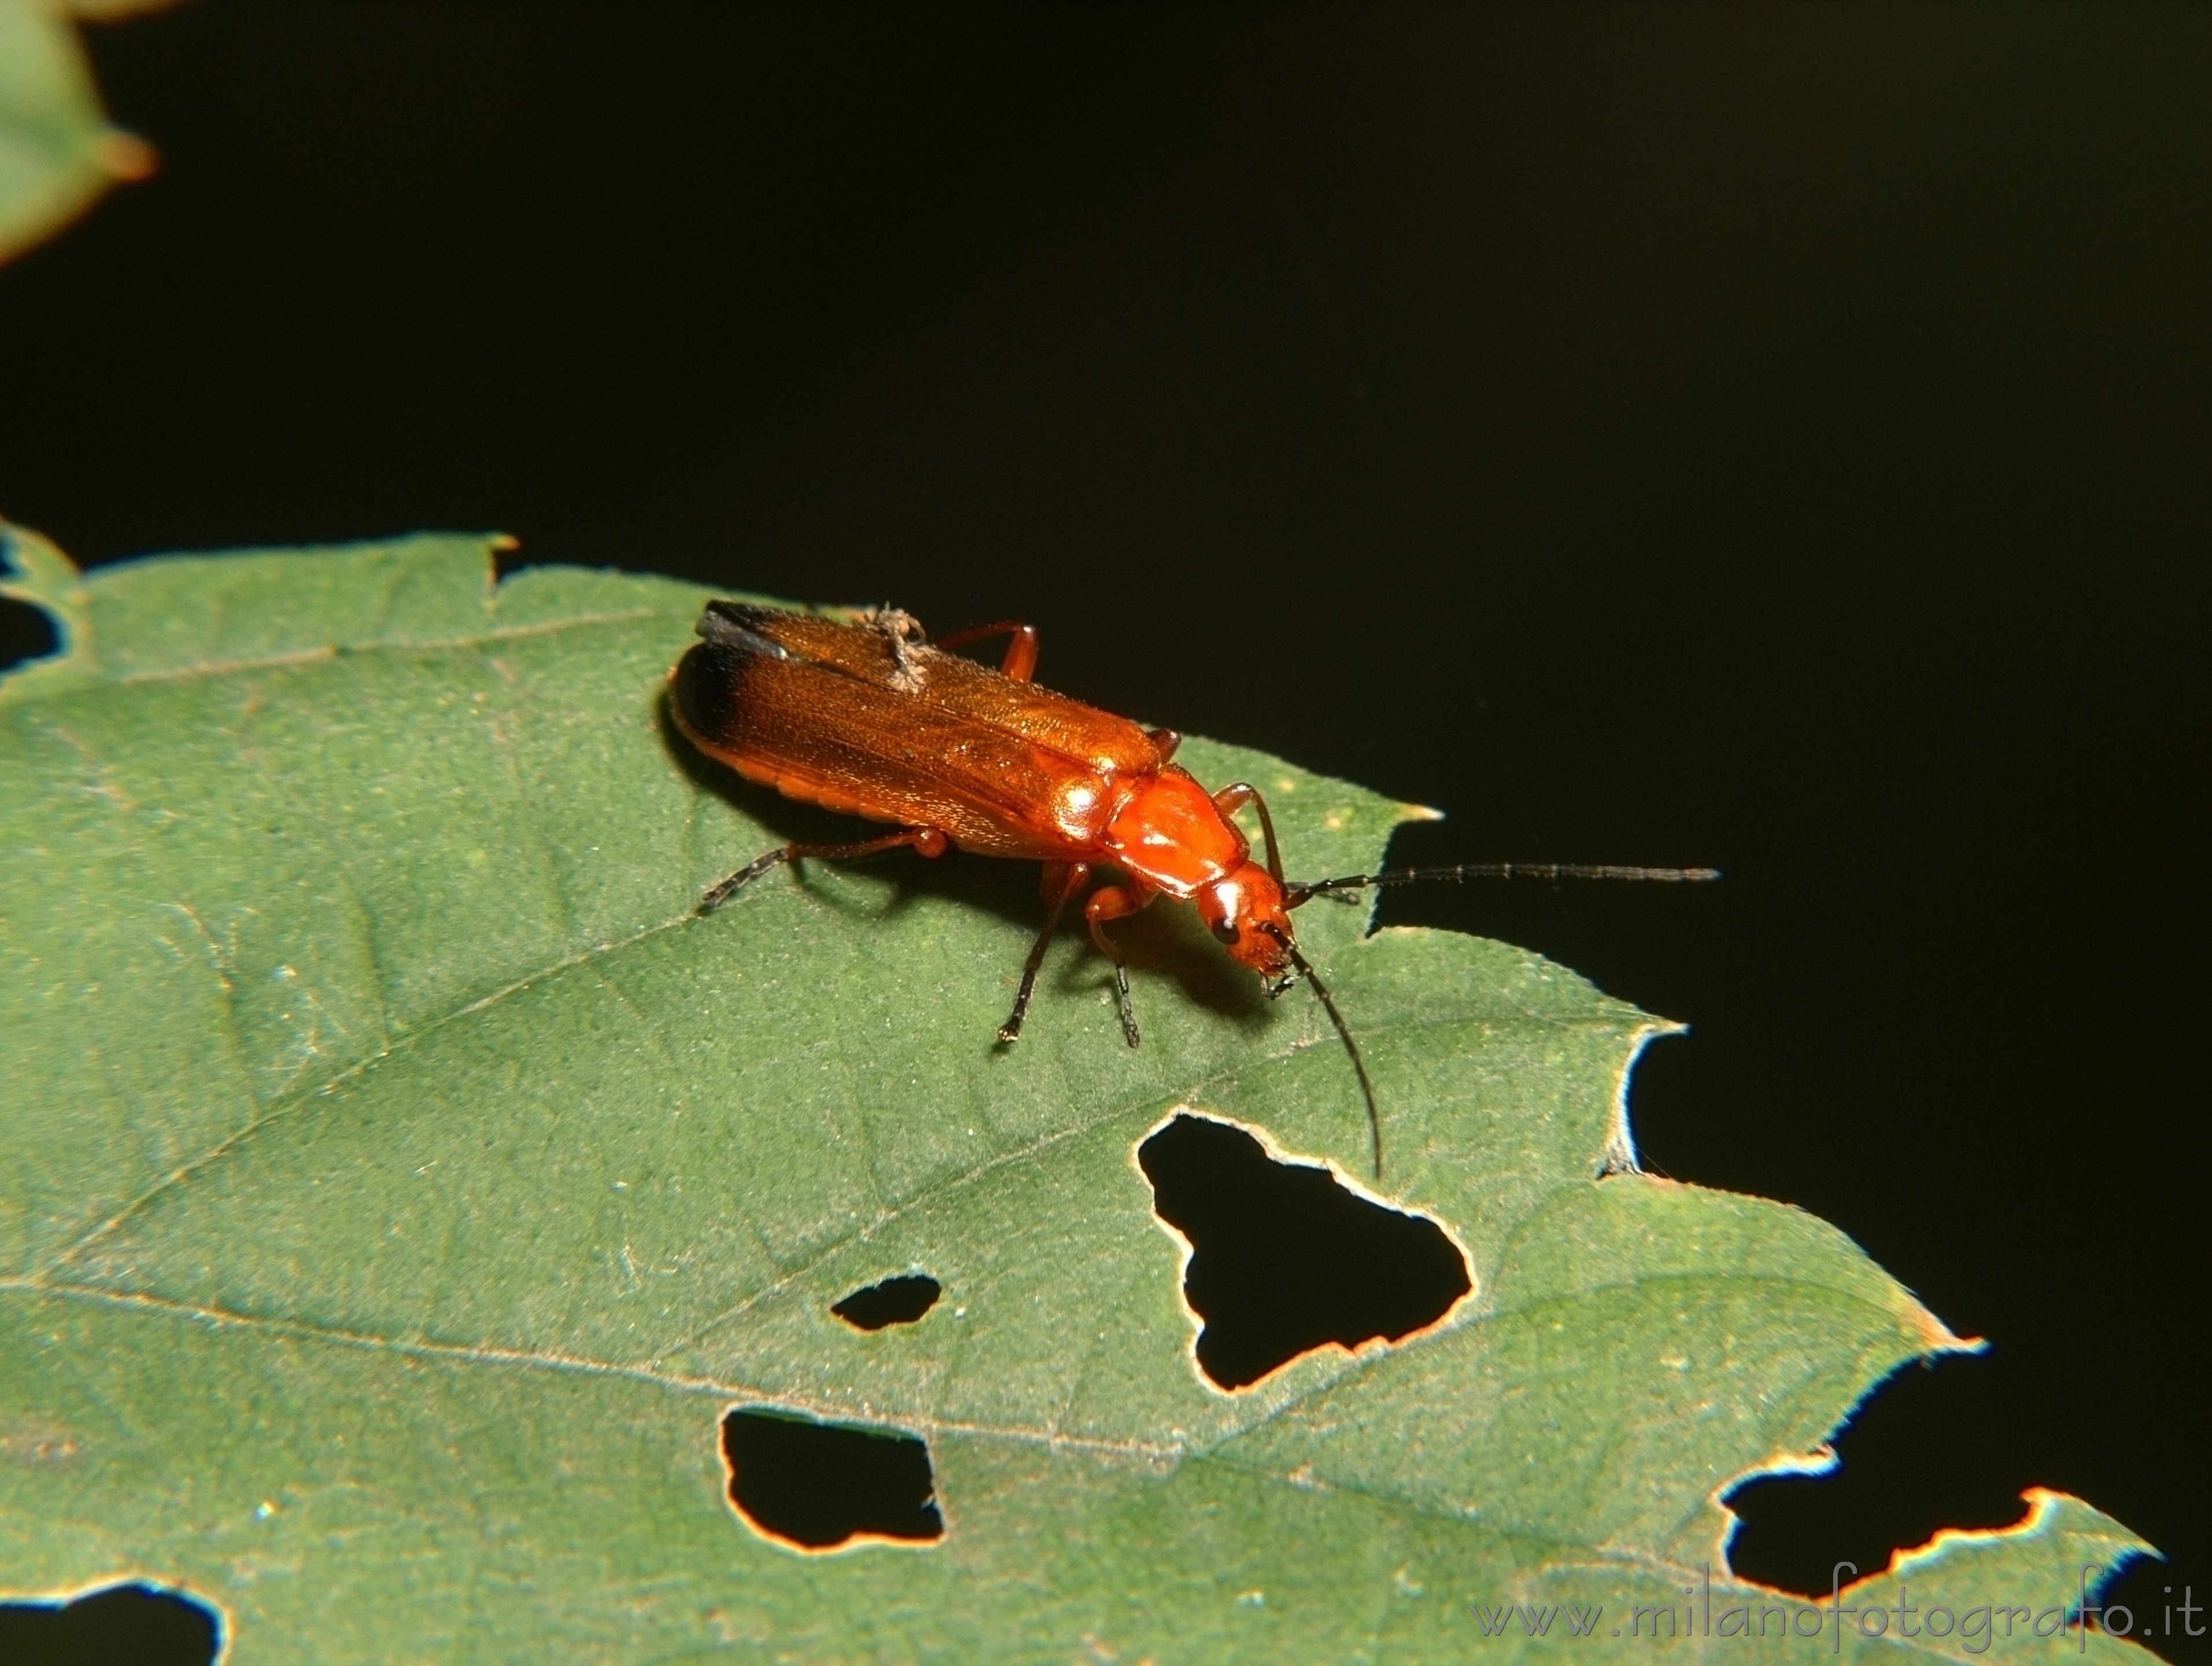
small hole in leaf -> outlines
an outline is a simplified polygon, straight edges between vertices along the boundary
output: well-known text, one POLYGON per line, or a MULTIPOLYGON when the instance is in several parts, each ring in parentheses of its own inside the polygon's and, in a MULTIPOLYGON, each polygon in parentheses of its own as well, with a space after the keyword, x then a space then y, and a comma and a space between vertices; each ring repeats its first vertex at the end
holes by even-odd
POLYGON ((854 1291, 831 1306, 832 1313, 860 1330, 875 1331, 891 1325, 913 1323, 921 1318, 935 1304, 943 1292, 939 1282, 927 1274, 898 1275, 854 1291))
POLYGON ((1206 1377, 1224 1389, 1244 1388, 1308 1352, 1333 1343, 1352 1350, 1371 1340, 1397 1341, 1439 1320, 1473 1287, 1464 1256, 1432 1219, 1378 1205, 1348 1190, 1324 1167, 1275 1161, 1254 1136, 1222 1121, 1180 1114, 1139 1146, 1139 1162, 1154 1191, 1156 1213, 1193 1246, 1183 1290, 1203 1322, 1195 1355, 1206 1377))
POLYGON ((54 620, 45 610, 13 597, 0 597, 0 673, 22 664, 50 656, 60 649, 60 635, 54 620))
POLYGON ((917 1438, 891 1430, 823 1423, 791 1413, 736 1410, 724 1417, 720 1444, 729 1474, 729 1494, 738 1511, 761 1532, 802 1548, 824 1551, 864 1537, 921 1541, 939 1540, 944 1534, 927 1445, 917 1438))
POLYGON ((0 1660, 12 1663, 133 1662, 133 1666, 206 1666, 215 1659, 222 1637, 219 1619, 209 1608, 180 1594, 134 1582, 106 1587, 64 1603, 0 1602, 0 1660))

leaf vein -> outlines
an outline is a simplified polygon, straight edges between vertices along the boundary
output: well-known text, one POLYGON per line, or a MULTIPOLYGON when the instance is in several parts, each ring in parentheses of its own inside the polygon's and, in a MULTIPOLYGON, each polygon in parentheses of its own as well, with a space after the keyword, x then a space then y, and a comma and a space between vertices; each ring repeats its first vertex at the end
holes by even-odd
MULTIPOLYGON (((334 1346, 457 1365, 544 1371, 637 1382, 681 1393, 717 1396, 802 1410, 829 1421, 850 1424, 857 1420, 850 1402, 702 1374, 672 1372, 647 1365, 599 1359, 591 1356, 386 1336, 294 1318, 258 1315, 139 1292, 116 1292, 39 1278, 0 1278, 0 1292, 106 1306, 215 1328, 285 1335, 334 1346)), ((961 1435, 1161 1462, 1177 1462, 1190 1454, 1182 1444, 1069 1435, 1047 1429, 931 1416, 903 1411, 857 1419, 934 1434, 961 1435)))
POLYGON ((662 617, 690 619, 689 610, 680 615, 665 607, 645 607, 504 627, 457 636, 343 644, 324 644, 296 650, 125 673, 104 684, 78 684, 56 690, 57 695, 105 686, 131 686, 169 682, 186 682, 351 656, 380 654, 409 654, 477 648, 489 643, 556 635, 567 630, 662 617))

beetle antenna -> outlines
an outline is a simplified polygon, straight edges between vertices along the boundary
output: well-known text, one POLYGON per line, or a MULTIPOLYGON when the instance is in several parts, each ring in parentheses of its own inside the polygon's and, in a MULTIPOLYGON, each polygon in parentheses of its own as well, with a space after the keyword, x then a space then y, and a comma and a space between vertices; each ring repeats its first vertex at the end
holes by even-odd
POLYGON ((1606 880, 1680 884, 1713 882, 1723 878, 1720 869, 1711 867, 1672 867, 1534 862, 1496 862, 1403 868, 1291 885, 1286 888, 1285 906, 1295 909, 1314 896, 1363 888, 1433 881, 1462 882, 1470 879, 1606 880))
MULTIPOLYGON (((1379 1116, 1373 1088, 1363 1057, 1349 1028, 1328 990, 1287 933, 1270 926, 1264 927, 1286 952, 1298 974, 1310 988, 1328 1016, 1347 1052, 1362 1091, 1370 1132, 1373 1177, 1379 1185, 1382 1175, 1379 1116)), ((1287 984, 1276 986, 1277 994, 1287 984)))

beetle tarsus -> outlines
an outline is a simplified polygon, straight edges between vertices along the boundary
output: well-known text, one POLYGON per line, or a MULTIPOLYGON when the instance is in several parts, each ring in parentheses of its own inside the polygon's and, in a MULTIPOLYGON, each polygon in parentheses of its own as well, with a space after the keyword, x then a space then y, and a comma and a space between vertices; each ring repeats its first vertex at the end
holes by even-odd
POLYGON ((997 1039, 1000 1044, 1012 1044, 1019 1038, 1041 965, 1057 922, 1058 913, 1055 909, 1036 940, 1024 963, 1013 1006, 1008 1017, 997 1031, 997 1039))
POLYGON ((1012 1044, 1019 1039, 1040 966, 1057 918, 1048 922, 1034 945, 1025 963, 1012 1008, 1008 1017, 997 1031, 997 1041, 1002 1044, 1012 1044))
POLYGON ((782 846, 771 850, 711 887, 702 895, 695 909, 696 915, 706 915, 717 910, 741 889, 764 873, 791 860, 794 854, 794 846, 782 846))
POLYGON ((1126 963, 1117 957, 1115 965, 1120 1023, 1127 1043, 1133 1049, 1140 1046, 1140 1037, 1133 1007, 1126 963))

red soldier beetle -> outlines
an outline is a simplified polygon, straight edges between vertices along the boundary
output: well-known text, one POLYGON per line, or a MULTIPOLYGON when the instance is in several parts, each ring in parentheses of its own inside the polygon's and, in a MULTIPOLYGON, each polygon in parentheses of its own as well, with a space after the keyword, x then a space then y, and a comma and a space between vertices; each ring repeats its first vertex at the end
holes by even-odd
POLYGON ((1012 620, 976 626, 930 643, 913 617, 889 607, 843 620, 718 599, 703 609, 695 645, 671 672, 672 714, 702 752, 790 798, 896 827, 891 834, 852 843, 790 843, 769 851, 702 894, 697 912, 709 914, 771 867, 811 856, 842 861, 908 847, 931 859, 951 848, 1043 863, 1044 922, 1025 959, 1012 1010, 997 1033, 1001 1044, 1019 1037, 1042 964, 1065 911, 1080 894, 1092 944, 1114 965, 1120 1025, 1130 1047, 1140 1043, 1124 954, 1106 928, 1164 895, 1192 904, 1212 934, 1276 997, 1301 980, 1314 992, 1346 1048, 1364 1099, 1375 1178, 1382 1170, 1379 1114, 1364 1061, 1334 999, 1298 948, 1290 912, 1316 896, 1423 880, 1513 878, 1695 881, 1718 878, 1715 869, 1499 862, 1399 869, 1304 883, 1287 881, 1268 806, 1248 781, 1209 792, 1172 760, 1180 736, 1142 727, 1035 684, 1039 640, 1034 627, 1012 620), (998 671, 947 650, 1000 635, 1010 641, 998 671), (1233 816, 1248 805, 1258 814, 1266 860, 1257 863, 1233 816), (1101 866, 1119 875, 1091 884, 1101 866))

